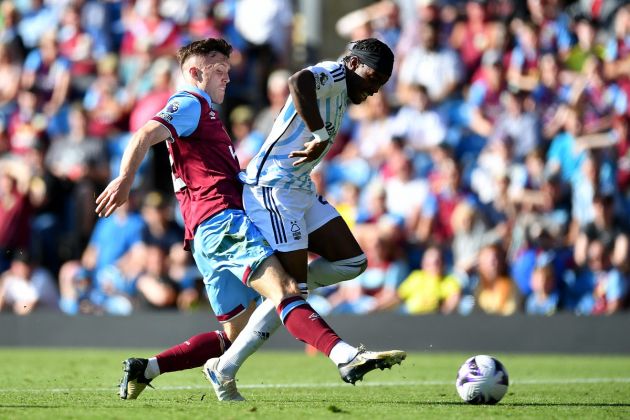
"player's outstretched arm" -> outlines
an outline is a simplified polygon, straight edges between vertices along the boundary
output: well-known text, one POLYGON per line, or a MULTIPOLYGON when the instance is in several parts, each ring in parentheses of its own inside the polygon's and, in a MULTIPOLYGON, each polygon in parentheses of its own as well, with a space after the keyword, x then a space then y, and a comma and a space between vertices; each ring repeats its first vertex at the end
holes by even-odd
POLYGON ((96 213, 101 217, 108 217, 119 207, 127 201, 135 175, 141 163, 150 147, 171 137, 169 130, 160 123, 151 120, 134 134, 126 148, 122 158, 119 176, 112 180, 96 200, 96 213))

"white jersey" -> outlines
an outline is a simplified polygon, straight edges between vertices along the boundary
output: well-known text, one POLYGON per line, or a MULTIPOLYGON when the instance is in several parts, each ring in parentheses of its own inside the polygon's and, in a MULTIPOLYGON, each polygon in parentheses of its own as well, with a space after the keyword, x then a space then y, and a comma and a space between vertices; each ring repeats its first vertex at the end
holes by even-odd
POLYGON ((330 138, 329 144, 317 160, 304 163, 294 168, 293 163, 299 158, 288 158, 290 152, 303 150, 305 143, 312 140, 313 136, 296 110, 291 95, 276 119, 272 129, 261 149, 250 162, 245 171, 238 176, 244 184, 286 189, 297 189, 315 191, 310 175, 314 167, 320 162, 331 147, 333 139, 338 131, 348 104, 345 65, 341 62, 326 61, 306 68, 314 74, 317 101, 319 110, 330 138))

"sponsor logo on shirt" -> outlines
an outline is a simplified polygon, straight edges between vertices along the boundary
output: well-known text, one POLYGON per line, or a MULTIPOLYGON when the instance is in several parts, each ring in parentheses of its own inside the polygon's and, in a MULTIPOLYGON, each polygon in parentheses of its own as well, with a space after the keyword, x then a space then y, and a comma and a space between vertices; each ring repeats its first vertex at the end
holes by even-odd
POLYGON ((165 121, 172 122, 173 116, 170 114, 166 112, 161 112, 158 114, 158 118, 159 117, 165 120, 165 121))

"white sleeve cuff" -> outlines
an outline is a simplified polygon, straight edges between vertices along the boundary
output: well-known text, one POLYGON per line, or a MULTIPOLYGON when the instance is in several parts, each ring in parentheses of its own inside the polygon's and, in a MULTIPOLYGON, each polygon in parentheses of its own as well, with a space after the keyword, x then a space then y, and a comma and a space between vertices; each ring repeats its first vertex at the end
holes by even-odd
POLYGON ((328 141, 330 137, 325 127, 323 127, 313 132, 312 132, 314 139, 318 141, 316 142, 321 142, 328 141))

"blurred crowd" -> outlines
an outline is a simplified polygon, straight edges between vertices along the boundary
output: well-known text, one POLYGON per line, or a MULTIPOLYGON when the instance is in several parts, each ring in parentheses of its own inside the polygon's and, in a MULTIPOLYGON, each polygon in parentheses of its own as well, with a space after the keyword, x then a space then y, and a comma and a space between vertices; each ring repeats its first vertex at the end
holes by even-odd
MULTIPOLYGON (((372 2, 327 26, 347 41, 376 36, 396 51, 395 73, 381 92, 350 108, 333 148, 313 174, 319 192, 338 208, 368 256, 368 269, 357 279, 311 293, 310 302, 321 314, 390 311, 409 314, 469 313, 550 315, 562 311, 583 315, 610 314, 628 309, 630 302, 630 131, 630 6, 615 0, 387 0, 372 2)), ((128 204, 106 219, 95 218, 94 199, 117 172, 121 155, 132 133, 159 111, 180 83, 174 52, 183 44, 205 37, 224 37, 235 47, 228 95, 221 110, 243 168, 258 150, 288 95, 287 79, 297 68, 290 52, 296 47, 297 3, 289 0, 4 0, 0 1, 0 249, 0 310, 25 314, 39 307, 62 312, 125 315, 148 309, 192 310, 207 305, 199 273, 183 246, 182 220, 173 199, 168 160, 164 146, 158 144, 143 164, 128 204)))

